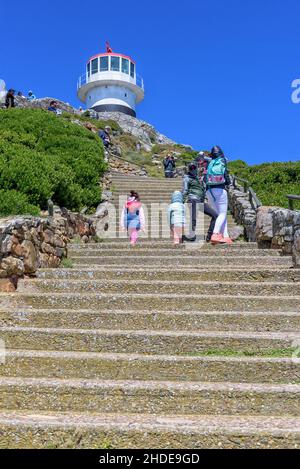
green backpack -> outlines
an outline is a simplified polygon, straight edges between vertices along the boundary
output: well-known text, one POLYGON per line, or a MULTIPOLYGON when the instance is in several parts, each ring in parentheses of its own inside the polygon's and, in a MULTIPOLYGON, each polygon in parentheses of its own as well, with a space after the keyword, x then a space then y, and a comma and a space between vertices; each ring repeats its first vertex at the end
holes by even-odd
POLYGON ((216 158, 210 162, 207 171, 207 176, 206 174, 207 180, 207 185, 212 186, 216 185, 225 184, 225 177, 226 165, 223 158, 216 158))

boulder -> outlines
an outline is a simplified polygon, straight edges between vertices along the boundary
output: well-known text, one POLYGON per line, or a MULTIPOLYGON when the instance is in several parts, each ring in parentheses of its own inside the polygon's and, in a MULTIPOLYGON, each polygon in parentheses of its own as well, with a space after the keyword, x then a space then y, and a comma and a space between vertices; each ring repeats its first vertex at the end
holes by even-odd
POLYGON ((0 278, 0 292, 8 293, 15 292, 16 288, 14 282, 9 278, 0 278))
POLYGON ((25 272, 26 273, 30 274, 35 273, 39 266, 37 254, 36 249, 32 242, 27 240, 24 240, 22 244, 23 250, 23 255, 24 259, 23 260, 24 264, 25 272))
POLYGON ((9 256, 5 258, 4 258, 1 263, 1 269, 3 269, 6 273, 7 277, 10 277, 14 275, 22 276, 24 274, 25 270, 24 264, 22 260, 14 257, 13 256, 9 256))

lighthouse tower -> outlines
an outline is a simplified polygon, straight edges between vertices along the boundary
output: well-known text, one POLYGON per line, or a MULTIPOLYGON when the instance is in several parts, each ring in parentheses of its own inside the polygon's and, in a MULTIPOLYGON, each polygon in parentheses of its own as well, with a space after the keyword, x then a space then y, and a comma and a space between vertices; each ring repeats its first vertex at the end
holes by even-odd
POLYGON ((87 62, 85 74, 79 78, 77 89, 78 98, 89 108, 99 112, 121 112, 136 117, 136 104, 140 102, 144 99, 144 86, 142 78, 136 74, 136 64, 130 57, 122 54, 113 52, 109 44, 106 42, 106 52, 92 56, 87 62))

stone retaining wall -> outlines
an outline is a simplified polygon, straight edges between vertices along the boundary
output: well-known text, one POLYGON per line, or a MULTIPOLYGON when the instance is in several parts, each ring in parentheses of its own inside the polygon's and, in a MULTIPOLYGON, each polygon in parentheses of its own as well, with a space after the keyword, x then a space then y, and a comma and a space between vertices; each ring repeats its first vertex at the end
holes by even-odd
POLYGON ((244 235, 247 240, 252 242, 256 240, 256 234, 255 230, 256 224, 256 210, 252 208, 249 198, 248 194, 242 191, 242 188, 236 188, 232 185, 230 186, 228 195, 229 201, 229 207, 232 214, 236 222, 244 227, 244 235))
POLYGON ((67 256, 67 243, 75 236, 80 236, 83 242, 88 242, 94 238, 96 234, 96 223, 98 219, 90 218, 80 214, 70 212, 66 209, 61 209, 54 214, 54 217, 42 218, 27 216, 20 216, 16 218, 2 219, 0 226, 0 290, 5 291, 13 291, 17 285, 18 278, 27 275, 34 275, 39 267, 58 267, 63 257, 67 256))
POLYGON ((137 176, 143 176, 147 177, 147 171, 143 168, 130 162, 125 161, 127 160, 115 156, 110 154, 109 159, 109 166, 111 171, 113 171, 121 173, 126 175, 137 176))
POLYGON ((292 255, 294 266, 300 268, 300 211, 294 211, 287 209, 276 207, 271 207, 263 206, 258 209, 257 214, 256 236, 259 248, 269 248, 280 249, 284 255, 292 255))

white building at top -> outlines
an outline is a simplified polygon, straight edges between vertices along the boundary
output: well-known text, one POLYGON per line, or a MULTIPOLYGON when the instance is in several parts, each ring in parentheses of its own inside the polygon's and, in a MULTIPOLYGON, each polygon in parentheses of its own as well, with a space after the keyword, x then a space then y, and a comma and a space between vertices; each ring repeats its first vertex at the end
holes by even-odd
POLYGON ((144 99, 144 84, 142 78, 137 75, 136 70, 136 63, 128 56, 118 53, 113 52, 108 43, 106 43, 106 52, 92 56, 87 62, 85 74, 79 78, 77 89, 78 98, 85 104, 87 108, 100 112, 108 111, 111 112, 121 112, 136 117, 136 105, 144 99))

